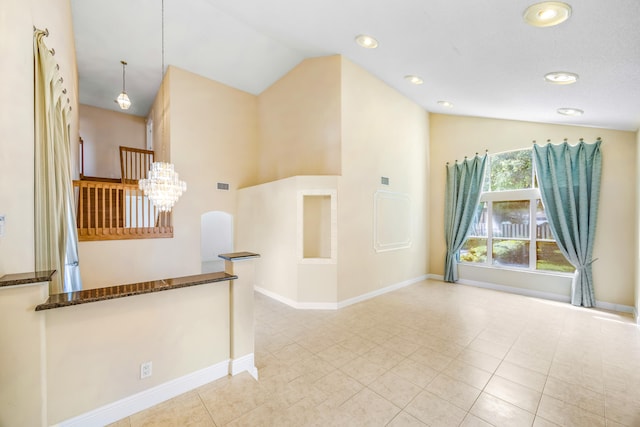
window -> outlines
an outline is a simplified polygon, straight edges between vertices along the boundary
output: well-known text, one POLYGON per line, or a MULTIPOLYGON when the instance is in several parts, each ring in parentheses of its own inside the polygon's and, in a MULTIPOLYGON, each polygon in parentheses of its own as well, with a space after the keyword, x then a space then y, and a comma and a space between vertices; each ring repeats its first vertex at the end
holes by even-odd
POLYGON ((526 149, 491 155, 486 172, 483 191, 470 233, 460 252, 460 260, 463 262, 500 267, 562 272, 573 272, 574 268, 566 259, 559 249, 549 226, 536 181, 531 149, 526 149))

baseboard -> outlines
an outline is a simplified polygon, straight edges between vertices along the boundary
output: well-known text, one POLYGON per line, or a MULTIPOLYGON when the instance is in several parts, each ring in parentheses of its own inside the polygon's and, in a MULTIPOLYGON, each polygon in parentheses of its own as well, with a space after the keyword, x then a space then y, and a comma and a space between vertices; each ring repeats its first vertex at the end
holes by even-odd
POLYGON ((378 296, 410 285, 427 279, 428 275, 423 275, 418 277, 406 280, 359 296, 335 303, 298 302, 257 286, 254 287, 255 291, 282 303, 297 309, 309 309, 334 310, 373 298, 378 296))
POLYGON ((596 301, 596 308, 599 308, 611 311, 613 311, 634 314, 635 310, 634 306, 630 306, 612 303, 600 301, 596 301))
POLYGON ((255 365, 254 357, 254 353, 251 353, 244 356, 237 358, 229 360, 229 373, 234 376, 243 372, 246 371, 255 379, 258 380, 258 371, 255 365))
POLYGON ((634 306, 633 315, 636 322, 636 324, 640 325, 640 315, 637 308, 635 307, 634 306))
POLYGON ((254 286, 255 291, 268 297, 291 307, 298 309, 307 309, 330 310, 334 310, 338 308, 336 303, 301 303, 278 294, 260 287, 254 286))
POLYGON ((423 275, 418 277, 410 279, 379 289, 356 297, 341 301, 337 304, 339 309, 351 305, 391 292, 416 283, 427 279, 429 275, 423 275))
MULTIPOLYGON (((485 282, 476 281, 465 279, 459 279, 457 283, 464 285, 478 287, 510 293, 550 300, 569 303, 571 302, 571 298, 568 296, 515 287, 485 282)), ((625 313, 630 313, 635 314, 636 323, 640 324, 640 320, 634 307, 625 305, 617 304, 601 301, 596 301, 596 308, 625 313)), ((444 279, 442 275, 429 274, 428 277, 430 279, 443 281, 444 279)))
POLYGON ((61 422, 55 425, 61 427, 101 427, 129 416, 208 383, 227 376, 229 372, 229 359, 208 367, 194 372, 151 388, 70 419, 61 422))

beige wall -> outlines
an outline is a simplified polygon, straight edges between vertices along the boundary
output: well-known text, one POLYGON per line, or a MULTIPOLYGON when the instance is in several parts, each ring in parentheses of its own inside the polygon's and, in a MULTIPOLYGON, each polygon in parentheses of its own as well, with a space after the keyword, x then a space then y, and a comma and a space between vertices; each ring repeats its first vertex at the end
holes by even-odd
MULTIPOLYGON (((297 218, 296 192, 316 183, 300 184, 300 180, 313 178, 301 176, 241 190, 238 245, 246 244, 261 253, 263 258, 257 277, 258 286, 298 303, 336 303, 425 275, 428 263, 428 239, 427 222, 429 121, 424 110, 361 68, 341 57, 327 57, 304 61, 270 89, 278 92, 268 94, 275 110, 282 108, 295 113, 292 117, 304 125, 293 139, 290 120, 282 120, 288 113, 276 117, 265 111, 264 94, 260 96, 260 124, 269 122, 268 137, 270 141, 282 141, 282 147, 290 147, 290 154, 271 155, 269 141, 262 146, 260 164, 273 164, 273 170, 310 175, 316 171, 315 166, 296 161, 300 137, 307 131, 310 138, 318 138, 319 149, 324 136, 324 148, 329 154, 339 146, 340 152, 336 164, 341 164, 341 176, 336 179, 337 191, 337 262, 333 264, 298 263, 296 257, 297 240, 296 226, 297 218), (406 195, 410 199, 411 247, 384 252, 374 251, 374 195, 378 189, 406 195), (321 71, 324 82, 335 82, 335 87, 318 92, 316 101, 299 96, 301 82, 312 87, 321 71), (310 102, 321 102, 331 107, 329 117, 308 106, 310 102), (336 129, 330 135, 343 135, 337 143, 324 133, 326 129, 336 129), (380 183, 381 176, 389 177, 391 185, 383 187, 380 183)), ((304 159, 314 154, 315 147, 300 154, 304 159)), ((391 229, 404 224, 386 224, 391 229)))
POLYGON ((338 246, 339 262, 338 266, 339 296, 340 301, 427 274, 429 232, 427 225, 429 190, 429 120, 424 110, 355 64, 343 58, 342 75, 342 176, 338 190, 338 246), (376 253, 373 246, 374 212, 374 193, 378 190, 385 190, 408 195, 410 200, 411 234, 411 248, 376 253), (390 178, 390 185, 381 185, 381 176, 390 178))
POLYGON ((114 178, 121 178, 119 146, 124 146, 142 149, 146 148, 146 118, 80 104, 79 109, 80 135, 83 139, 84 153, 84 175, 93 177, 114 178))
POLYGON ((170 90, 171 80, 170 76, 173 68, 169 66, 164 76, 148 115, 147 119, 152 121, 153 125, 152 134, 152 144, 154 148, 154 159, 158 161, 170 161, 170 133, 171 127, 170 90))
MULTIPOLYGON (((71 141, 78 141, 78 126, 77 75, 74 43, 72 30, 70 4, 68 0, 35 0, 27 2, 20 0, 3 0, 0 15, 0 75, 4 81, 0 88, 0 215, 6 215, 5 236, 0 238, 0 275, 32 271, 34 267, 34 246, 33 213, 34 177, 33 165, 34 159, 33 110, 33 26, 49 29, 50 36, 44 40, 49 48, 54 48, 56 52, 55 58, 60 67, 60 72, 65 82, 72 111, 70 115, 71 141)), ((72 165, 77 165, 77 144, 72 144, 72 165)))
MULTIPOLYGON (((634 236, 630 229, 635 225, 636 193, 636 147, 637 139, 635 133, 602 129, 480 118, 431 114, 431 192, 430 203, 431 254, 429 273, 443 275, 444 253, 443 219, 444 207, 445 163, 487 150, 491 153, 530 147, 533 140, 544 143, 549 139, 554 143, 561 143, 565 137, 571 143, 576 143, 581 138, 588 142, 594 142, 598 136, 602 138, 603 172, 601 186, 600 206, 593 257, 599 259, 593 265, 596 300, 604 302, 629 306, 634 306, 634 236)), ((526 287, 530 289, 548 292, 548 279, 538 275, 522 274, 517 282, 509 272, 507 277, 496 270, 482 271, 463 267, 460 271, 462 279, 473 280, 526 287)), ((566 284, 570 281, 566 279, 557 285, 568 295, 566 284)))
POLYGON ((339 55, 305 60, 258 96, 260 144, 259 182, 267 182, 298 175, 339 175, 341 170, 340 157, 341 130, 340 103, 340 75, 341 59, 339 55))
POLYGON ((229 282, 222 282, 50 310, 36 313, 45 317, 46 330, 48 425, 57 423, 178 378, 229 359, 229 282), (140 363, 152 361, 152 376, 140 380, 140 363))
POLYGON ((0 426, 34 426, 47 425, 46 401, 44 400, 45 386, 42 380, 46 372, 44 358, 46 341, 45 337, 44 318, 33 309, 47 298, 49 284, 47 282, 33 285, 0 288, 0 360, 0 426))
POLYGON ((257 158, 257 97, 174 67, 170 67, 165 79, 165 94, 157 97, 152 112, 154 123, 154 137, 161 134, 162 126, 168 135, 166 146, 157 150, 160 159, 168 154, 182 180, 187 181, 187 190, 173 209, 174 235, 173 239, 156 239, 117 241, 80 242, 80 268, 84 287, 89 288, 195 274, 201 272, 200 239, 200 218, 203 213, 215 210, 224 211, 236 216, 236 194, 238 188, 254 184, 257 158), (166 113, 167 121, 162 124, 158 103, 163 101, 169 109, 166 113), (216 190, 216 182, 230 183, 230 191, 216 190))
POLYGON ((299 204, 299 193, 320 190, 335 191, 339 177, 331 176, 298 176, 242 189, 238 193, 238 217, 237 244, 240 250, 250 250, 261 254, 261 259, 256 269, 256 286, 292 302, 301 303, 337 303, 337 288, 336 263, 314 264, 305 263, 300 261, 302 237, 299 233, 299 221, 303 219, 299 204))

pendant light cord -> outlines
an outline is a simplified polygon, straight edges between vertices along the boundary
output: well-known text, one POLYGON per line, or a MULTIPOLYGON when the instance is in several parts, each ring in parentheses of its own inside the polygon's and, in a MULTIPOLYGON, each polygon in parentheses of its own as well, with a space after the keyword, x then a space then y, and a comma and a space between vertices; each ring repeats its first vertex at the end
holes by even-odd
POLYGON ((121 61, 123 70, 123 93, 126 93, 125 86, 125 68, 127 64, 125 61, 121 61))
POLYGON ((164 17, 164 0, 161 0, 161 80, 160 85, 161 91, 161 109, 162 131, 162 161, 168 163, 168 159, 166 159, 166 149, 165 122, 165 115, 164 92, 165 90, 164 85, 165 51, 165 31, 164 24, 165 26, 164 17))

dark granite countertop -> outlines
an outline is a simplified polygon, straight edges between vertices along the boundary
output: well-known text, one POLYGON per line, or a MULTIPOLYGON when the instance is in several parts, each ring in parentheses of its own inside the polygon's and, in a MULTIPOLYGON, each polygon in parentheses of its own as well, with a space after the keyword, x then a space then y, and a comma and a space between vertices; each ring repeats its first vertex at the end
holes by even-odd
POLYGON ((256 258, 260 257, 260 255, 255 253, 249 252, 233 252, 235 253, 231 253, 219 254, 218 256, 223 259, 231 261, 237 261, 247 259, 256 258))
POLYGON ((19 285, 32 284, 44 282, 48 282, 52 280, 52 276, 55 274, 55 270, 50 270, 44 271, 25 273, 3 275, 0 279, 0 287, 6 287, 19 285))
POLYGON ((237 279, 237 276, 221 272, 211 273, 145 282, 84 290, 50 295, 46 302, 37 306, 35 310, 39 311, 63 307, 131 296, 163 291, 215 282, 222 282, 237 279))

